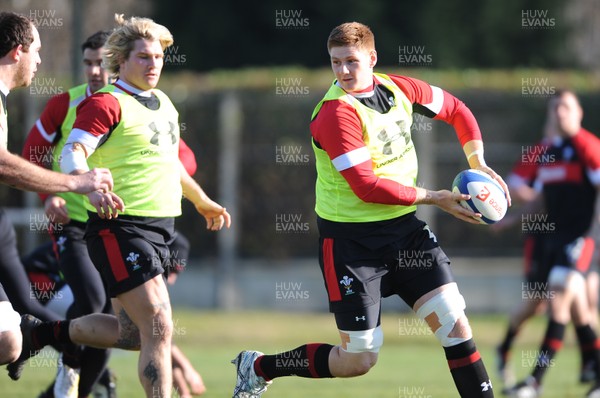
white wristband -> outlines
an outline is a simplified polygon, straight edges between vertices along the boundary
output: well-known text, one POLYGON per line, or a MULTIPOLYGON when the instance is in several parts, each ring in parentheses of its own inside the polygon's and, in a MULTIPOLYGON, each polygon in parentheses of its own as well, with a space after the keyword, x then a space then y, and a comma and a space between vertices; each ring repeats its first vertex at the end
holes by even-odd
POLYGON ((85 155, 80 151, 74 151, 71 145, 67 144, 63 149, 61 155, 60 163, 61 171, 64 173, 69 174, 75 170, 89 171, 89 167, 85 155))

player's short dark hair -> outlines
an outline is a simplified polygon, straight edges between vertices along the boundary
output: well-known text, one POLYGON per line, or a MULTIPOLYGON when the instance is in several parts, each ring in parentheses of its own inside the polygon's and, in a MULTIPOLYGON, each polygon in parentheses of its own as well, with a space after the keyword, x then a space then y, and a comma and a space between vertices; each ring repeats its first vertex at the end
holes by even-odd
POLYGON ((23 47, 23 51, 28 52, 30 46, 34 40, 33 31, 33 21, 32 21, 24 16, 13 12, 0 12, 0 58, 3 57, 12 50, 20 45, 23 47))
POLYGON ((102 30, 93 34, 87 38, 85 42, 81 46, 82 52, 88 49, 96 50, 104 46, 105 43, 111 32, 107 30, 102 30))
POLYGON ((358 22, 348 22, 337 26, 332 30, 328 38, 327 45, 328 51, 333 47, 355 46, 370 51, 375 49, 375 42, 374 35, 368 26, 358 22))

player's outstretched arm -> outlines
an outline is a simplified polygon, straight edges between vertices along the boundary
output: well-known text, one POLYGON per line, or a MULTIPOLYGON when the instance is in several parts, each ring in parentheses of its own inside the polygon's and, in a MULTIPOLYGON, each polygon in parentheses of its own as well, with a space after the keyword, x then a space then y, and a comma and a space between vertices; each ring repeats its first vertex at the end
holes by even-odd
POLYGON ((77 193, 84 194, 96 191, 108 192, 113 189, 113 179, 110 170, 103 168, 96 168, 82 174, 76 175, 70 175, 70 177, 74 179, 74 188, 70 190, 77 193))
POLYGON ((199 185, 187 172, 180 161, 181 166, 181 170, 180 170, 183 195, 195 205, 197 211, 205 218, 208 230, 217 231, 225 227, 229 228, 231 223, 231 217, 224 207, 223 207, 209 198, 199 185))
POLYGON ((104 169, 96 169, 79 176, 66 175, 48 170, 35 165, 9 152, 5 148, 0 148, 0 181, 19 189, 47 193, 66 192, 71 191, 79 193, 85 193, 97 190, 111 190, 113 186, 112 176, 108 170, 104 169))
POLYGON ((435 205, 443 210, 464 221, 474 224, 481 224, 477 219, 482 215, 471 210, 463 207, 458 203, 462 200, 470 200, 470 195, 460 193, 456 192, 454 193, 448 190, 432 191, 420 187, 416 187, 416 198, 414 204, 418 205, 421 204, 435 205))

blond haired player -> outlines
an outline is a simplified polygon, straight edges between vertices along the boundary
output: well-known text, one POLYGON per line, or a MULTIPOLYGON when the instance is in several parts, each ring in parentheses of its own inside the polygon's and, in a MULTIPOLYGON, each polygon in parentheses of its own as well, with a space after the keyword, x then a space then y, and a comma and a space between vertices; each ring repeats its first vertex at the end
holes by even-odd
POLYGON ((185 171, 178 157, 179 139, 178 113, 168 97, 156 88, 161 74, 165 49, 174 42, 167 28, 148 19, 135 17, 125 20, 122 15, 116 15, 118 26, 107 39, 103 65, 119 78, 82 102, 77 111, 77 117, 62 152, 61 169, 68 173, 82 173, 91 166, 102 165, 110 169, 117 182, 114 192, 95 192, 88 195, 89 201, 86 205, 89 218, 85 237, 91 259, 107 284, 116 316, 93 314, 62 322, 46 323, 31 322, 32 326, 23 332, 33 354, 46 344, 71 342, 101 348, 139 349, 138 374, 146 395, 155 398, 172 396, 171 356, 172 318, 170 301, 162 274, 169 252, 167 245, 174 233, 174 217, 180 215, 182 194, 194 204, 197 210, 206 220, 208 228, 215 231, 230 225, 230 216, 224 208, 211 200, 185 171))

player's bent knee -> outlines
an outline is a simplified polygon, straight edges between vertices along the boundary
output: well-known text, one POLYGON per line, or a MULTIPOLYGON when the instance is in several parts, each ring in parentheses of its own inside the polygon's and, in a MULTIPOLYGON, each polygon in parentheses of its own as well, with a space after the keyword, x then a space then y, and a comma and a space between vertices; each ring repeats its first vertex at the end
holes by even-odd
POLYGON ((421 306, 417 311, 417 316, 427 322, 436 337, 444 347, 449 347, 457 345, 466 341, 472 338, 472 333, 464 311, 466 307, 464 298, 460 293, 456 284, 453 284, 430 299, 421 306))
POLYGON ((0 351, 0 365, 11 363, 18 359, 21 351, 22 339, 20 331, 5 331, 0 333, 0 347, 3 347, 0 351))
POLYGON ((467 317, 463 313, 463 316, 456 321, 454 327, 450 333, 450 337, 455 338, 465 338, 469 339, 472 335, 472 330, 468 321, 467 317))
POLYGON ((19 357, 21 351, 22 337, 20 329, 21 317, 13 308, 9 301, 0 301, 0 323, 0 364, 5 364, 13 362, 19 357))
POLYGON ((0 333, 5 332, 18 332, 20 335, 20 330, 21 316, 13 308, 9 301, 0 301, 0 318, 3 322, 0 322, 0 333))
POLYGON ((369 372, 369 370, 377 363, 378 354, 376 353, 366 351, 358 353, 349 353, 342 348, 340 354, 341 359, 343 363, 343 373, 335 375, 338 377, 354 377, 363 375, 369 372))
POLYGON ((368 352, 364 352, 359 354, 359 358, 353 363, 352 376, 360 376, 368 373, 371 368, 375 366, 377 359, 378 355, 376 353, 368 352))

